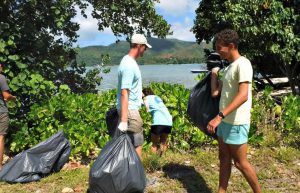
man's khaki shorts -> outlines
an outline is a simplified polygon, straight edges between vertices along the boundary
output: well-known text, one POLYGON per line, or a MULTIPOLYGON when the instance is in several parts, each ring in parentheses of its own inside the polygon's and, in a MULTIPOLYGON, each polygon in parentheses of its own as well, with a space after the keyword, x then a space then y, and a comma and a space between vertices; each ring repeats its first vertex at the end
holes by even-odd
POLYGON ((6 135, 7 133, 8 128, 9 124, 9 118, 8 113, 0 113, 0 135, 6 135))
MULTIPOLYGON (((131 139, 132 143, 135 147, 142 146, 144 142, 143 127, 143 121, 140 115, 138 110, 128 110, 128 129, 127 133, 131 139)), ((120 123, 120 120, 119 121, 120 123)))
POLYGON ((142 118, 141 118, 138 110, 128 110, 128 131, 130 131, 134 133, 139 133, 143 131, 142 125, 143 127, 143 122, 142 118))

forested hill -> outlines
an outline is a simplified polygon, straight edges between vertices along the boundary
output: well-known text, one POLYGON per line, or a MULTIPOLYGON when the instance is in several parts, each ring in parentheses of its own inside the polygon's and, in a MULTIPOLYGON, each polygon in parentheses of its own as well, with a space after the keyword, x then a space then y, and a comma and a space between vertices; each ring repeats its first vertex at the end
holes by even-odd
MULTIPOLYGON (((205 61, 205 58, 203 49, 207 48, 211 48, 211 44, 201 43, 200 45, 194 42, 190 42, 173 39, 166 39, 148 38, 148 42, 152 45, 152 49, 148 49, 145 53, 143 57, 138 59, 138 64, 174 64, 197 63, 201 63, 205 61)), ((101 63, 101 54, 109 54, 111 58, 111 65, 118 65, 122 57, 128 53, 129 49, 129 43, 125 41, 120 41, 120 42, 112 44, 108 46, 91 46, 80 48, 78 56, 77 55, 78 62, 85 62, 88 66, 92 66, 101 63)))

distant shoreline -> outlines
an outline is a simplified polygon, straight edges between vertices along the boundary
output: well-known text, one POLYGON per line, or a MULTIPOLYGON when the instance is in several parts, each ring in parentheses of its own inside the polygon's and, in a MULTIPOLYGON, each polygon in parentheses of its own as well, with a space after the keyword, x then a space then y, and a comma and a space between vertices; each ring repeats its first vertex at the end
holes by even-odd
MULTIPOLYGON (((142 64, 146 65, 151 64, 185 64, 202 63, 206 61, 205 49, 212 49, 212 45, 204 43, 198 44, 195 42, 189 42, 173 39, 164 39, 150 38, 149 42, 152 48, 147 50, 143 56, 137 60, 138 64, 142 64)), ((128 54, 129 46, 128 42, 123 41, 106 46, 96 46, 80 48, 77 56, 77 60, 79 63, 83 62, 87 64, 87 66, 93 66, 93 64, 101 63, 105 59, 110 59, 109 63, 116 65, 120 62, 124 55, 128 54)))

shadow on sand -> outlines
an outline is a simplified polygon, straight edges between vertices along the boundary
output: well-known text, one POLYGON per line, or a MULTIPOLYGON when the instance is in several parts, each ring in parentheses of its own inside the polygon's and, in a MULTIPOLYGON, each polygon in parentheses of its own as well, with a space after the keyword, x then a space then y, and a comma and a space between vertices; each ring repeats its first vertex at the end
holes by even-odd
POLYGON ((212 193, 212 190, 207 186, 206 182, 202 176, 197 172, 193 166, 188 166, 174 163, 170 163, 163 166, 163 170, 164 172, 169 178, 179 180, 187 191, 187 193, 212 193))

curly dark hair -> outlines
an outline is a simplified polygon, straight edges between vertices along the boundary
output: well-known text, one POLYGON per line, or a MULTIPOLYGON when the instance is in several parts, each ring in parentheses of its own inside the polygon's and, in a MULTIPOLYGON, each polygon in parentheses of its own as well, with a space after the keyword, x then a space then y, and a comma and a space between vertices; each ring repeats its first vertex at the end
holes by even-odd
POLYGON ((154 93, 150 87, 146 87, 145 89, 144 87, 142 91, 145 96, 152 95, 154 95, 154 93))
POLYGON ((236 31, 231 29, 225 29, 221 31, 215 35, 215 41, 220 41, 224 42, 225 45, 227 45, 231 43, 232 43, 237 47, 238 47, 239 41, 239 37, 236 31))

